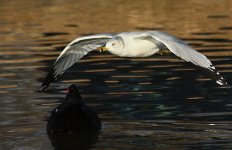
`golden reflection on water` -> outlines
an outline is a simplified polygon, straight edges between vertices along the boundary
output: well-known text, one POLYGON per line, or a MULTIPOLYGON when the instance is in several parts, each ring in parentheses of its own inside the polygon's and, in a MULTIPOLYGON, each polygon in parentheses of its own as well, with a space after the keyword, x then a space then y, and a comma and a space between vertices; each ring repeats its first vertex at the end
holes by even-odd
MULTIPOLYGON (((51 1, 47 2, 43 1, 31 1, 27 0, 19 1, 8 1, 4 0, 0 2, 1 6, 0 10, 1 14, 0 19, 4 21, 1 26, 0 32, 7 34, 0 39, 8 43, 15 42, 15 38, 17 37, 22 40, 22 38, 37 38, 41 37, 42 33, 51 32, 59 32, 68 33, 68 35, 60 35, 60 37, 70 40, 81 34, 108 32, 118 32, 136 30, 136 28, 145 28, 149 29, 156 28, 171 32, 176 33, 182 37, 184 37, 192 33, 199 33, 210 32, 225 33, 230 31, 228 30, 222 30, 218 32, 219 27, 231 26, 232 22, 230 18, 232 2, 229 0, 216 1, 206 0, 207 1, 193 0, 186 1, 178 0, 174 1, 170 0, 156 0, 136 1, 130 0, 124 1, 120 0, 114 1, 97 0, 95 1, 87 0, 84 2, 77 2, 73 0, 69 0, 67 3, 56 1, 51 1), (209 16, 225 16, 225 18, 217 19, 209 16), (67 27, 67 25, 75 25, 78 27, 67 27), (30 4, 25 9, 25 4, 30 4), (21 38, 20 34, 24 35, 21 38), (15 36, 11 34, 17 34, 15 36)), ((227 34, 223 37, 231 38, 231 34, 227 34)), ((216 34, 211 37, 219 37, 216 34)), ((197 36, 191 34, 191 38, 197 36)))
POLYGON ((231 97, 225 89, 219 88, 206 76, 197 74, 193 68, 185 65, 183 61, 171 54, 163 56, 157 55, 147 58, 120 58, 107 53, 94 53, 81 60, 78 65, 80 69, 73 72, 77 78, 65 78, 57 83, 53 83, 47 93, 35 93, 41 84, 41 80, 46 74, 45 70, 59 54, 62 49, 72 40, 83 35, 99 33, 113 33, 138 30, 162 30, 175 35, 187 41, 194 48, 208 56, 213 63, 226 79, 231 83, 232 63, 231 59, 232 55, 232 0, 226 0, 146 0, 142 1, 130 0, 90 0, 80 1, 70 0, 66 1, 60 0, 37 0, 33 1, 29 0, 0 0, 0 77, 1 81, 0 90, 1 97, 0 106, 0 113, 1 117, 0 128, 2 147, 6 149, 12 149, 12 140, 15 149, 50 149, 44 130, 45 122, 41 123, 42 119, 46 114, 57 102, 59 98, 64 98, 64 94, 61 90, 65 89, 71 83, 77 84, 82 91, 88 103, 100 111, 100 115, 104 122, 101 138, 96 148, 118 149, 127 148, 135 149, 154 148, 154 143, 158 143, 157 149, 178 149, 199 145, 204 145, 202 141, 210 143, 213 139, 218 138, 225 142, 224 147, 230 146, 228 140, 232 138, 230 129, 231 121, 227 121, 231 114, 231 97), (216 116, 223 121, 219 122, 213 121, 218 125, 208 127, 210 122, 204 121, 210 118, 214 120, 216 116), (191 120, 198 118, 203 120, 197 123, 191 120), (184 117, 179 121, 172 118, 184 117))

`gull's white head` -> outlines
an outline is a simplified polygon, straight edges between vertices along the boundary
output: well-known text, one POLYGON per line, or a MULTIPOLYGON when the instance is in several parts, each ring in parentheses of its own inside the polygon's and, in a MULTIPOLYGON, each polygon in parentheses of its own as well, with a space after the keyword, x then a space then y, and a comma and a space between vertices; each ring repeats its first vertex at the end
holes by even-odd
POLYGON ((117 37, 115 38, 114 38, 110 40, 107 42, 105 47, 110 51, 110 50, 115 51, 117 49, 118 50, 119 49, 123 49, 124 45, 123 41, 121 37, 117 37))
POLYGON ((122 53, 125 46, 123 39, 120 37, 116 37, 112 39, 111 39, 108 41, 107 42, 105 46, 97 48, 100 52, 103 51, 108 51, 112 53, 113 54, 121 56, 119 55, 122 53))

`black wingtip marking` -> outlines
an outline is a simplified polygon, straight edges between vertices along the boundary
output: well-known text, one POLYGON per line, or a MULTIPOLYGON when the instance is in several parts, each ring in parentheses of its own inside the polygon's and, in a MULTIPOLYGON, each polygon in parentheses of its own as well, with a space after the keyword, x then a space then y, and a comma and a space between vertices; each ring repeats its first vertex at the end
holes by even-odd
POLYGON ((216 81, 216 83, 224 87, 229 87, 228 83, 226 81, 220 74, 216 69, 214 66, 210 66, 209 68, 204 68, 199 66, 195 66, 196 68, 206 74, 212 79, 216 81))
POLYGON ((216 81, 216 83, 220 85, 225 87, 229 87, 228 83, 226 82, 224 78, 222 78, 216 81))
POLYGON ((45 91, 48 87, 49 86, 45 85, 43 87, 43 84, 39 90, 39 92, 41 92, 45 91))
POLYGON ((46 90, 51 82, 55 81, 57 78, 54 74, 54 69, 51 69, 48 73, 46 77, 43 81, 43 82, 39 91, 41 92, 46 90))
POLYGON ((209 70, 213 73, 211 73, 211 78, 216 80, 216 83, 220 85, 225 87, 229 87, 228 83, 226 81, 220 74, 216 69, 214 66, 210 66, 209 70))

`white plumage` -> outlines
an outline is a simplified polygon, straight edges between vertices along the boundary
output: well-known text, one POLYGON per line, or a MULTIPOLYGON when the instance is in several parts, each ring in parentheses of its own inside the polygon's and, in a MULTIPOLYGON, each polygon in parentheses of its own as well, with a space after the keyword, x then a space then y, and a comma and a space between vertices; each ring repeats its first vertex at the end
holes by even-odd
POLYGON ((207 57, 197 51, 193 49, 185 42, 167 33, 158 31, 147 31, 143 32, 126 32, 120 33, 116 35, 108 34, 100 34, 81 37, 76 39, 69 44, 65 48, 61 53, 53 65, 53 69, 49 72, 42 85, 42 89, 48 88, 49 83, 53 81, 66 70, 81 59, 85 55, 89 52, 93 50, 98 50, 103 51, 107 50, 111 53, 118 56, 123 57, 146 57, 150 56, 154 54, 160 50, 168 49, 177 56, 188 62, 193 64, 199 68, 204 70, 208 72, 210 77, 216 81, 219 85, 227 86, 225 79, 217 72, 215 68, 207 57))

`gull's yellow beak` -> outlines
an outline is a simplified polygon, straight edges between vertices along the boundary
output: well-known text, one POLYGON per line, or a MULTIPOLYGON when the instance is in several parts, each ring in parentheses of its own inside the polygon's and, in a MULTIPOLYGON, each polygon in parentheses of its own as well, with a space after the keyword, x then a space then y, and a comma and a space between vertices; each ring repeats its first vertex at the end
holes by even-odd
POLYGON ((103 52, 108 50, 109 49, 104 46, 101 47, 98 47, 97 49, 99 52, 103 52))

